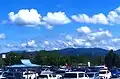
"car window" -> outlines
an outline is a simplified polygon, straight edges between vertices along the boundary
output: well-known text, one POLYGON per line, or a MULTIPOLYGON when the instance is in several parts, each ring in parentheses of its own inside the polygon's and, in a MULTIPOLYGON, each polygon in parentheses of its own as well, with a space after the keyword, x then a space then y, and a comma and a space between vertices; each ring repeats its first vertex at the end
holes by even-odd
POLYGON ((48 76, 46 75, 39 75, 39 78, 48 78, 48 76))
POLYGON ((0 72, 0 76, 2 73, 4 72, 0 72))
POLYGON ((23 75, 29 75, 34 73, 26 73, 23 75))
POLYGON ((49 76, 50 77, 52 77, 51 73, 49 76))
POLYGON ((84 77, 84 74, 83 73, 79 73, 79 77, 84 77))
POLYGON ((11 73, 5 72, 3 75, 3 76, 8 77, 9 76, 13 76, 13 73, 11 73))
POLYGON ((88 75, 87 73, 88 77, 93 77, 94 75, 94 73, 88 73, 88 75))
POLYGON ((100 71, 99 74, 106 74, 106 71, 100 71))
POLYGON ((95 75, 96 77, 100 75, 98 74, 97 72, 95 75))
POLYGON ((85 73, 85 77, 88 77, 87 73, 86 75, 85 73))
POLYGON ((75 73, 66 73, 64 76, 64 78, 77 78, 77 74, 75 73))

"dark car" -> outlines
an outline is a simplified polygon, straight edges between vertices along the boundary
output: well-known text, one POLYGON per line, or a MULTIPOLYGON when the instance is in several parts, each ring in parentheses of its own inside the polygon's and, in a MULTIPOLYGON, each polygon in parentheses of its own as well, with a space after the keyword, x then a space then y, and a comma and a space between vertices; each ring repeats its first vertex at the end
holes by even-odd
POLYGON ((120 71, 116 68, 111 70, 112 78, 116 78, 120 77, 120 71))

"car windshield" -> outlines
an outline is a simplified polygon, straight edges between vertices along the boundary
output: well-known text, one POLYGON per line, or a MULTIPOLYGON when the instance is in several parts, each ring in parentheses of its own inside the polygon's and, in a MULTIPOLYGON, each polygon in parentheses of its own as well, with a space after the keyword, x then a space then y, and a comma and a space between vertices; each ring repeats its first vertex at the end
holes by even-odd
POLYGON ((0 72, 0 76, 2 73, 4 72, 0 72))
POLYGON ((91 73, 86 74, 90 77, 93 77, 95 75, 91 73))
POLYGON ((13 76, 13 73, 10 73, 7 72, 3 73, 3 75, 4 77, 13 76))
POLYGON ((75 73, 66 73, 64 76, 64 78, 77 78, 77 74, 75 73))
POLYGON ((39 78, 48 78, 47 75, 39 75, 39 78))
POLYGON ((56 75, 57 74, 65 73, 65 71, 56 71, 56 75))
POLYGON ((26 73, 23 75, 27 75, 32 74, 34 73, 26 73))
POLYGON ((104 71, 100 71, 99 74, 106 74, 106 72, 104 71))

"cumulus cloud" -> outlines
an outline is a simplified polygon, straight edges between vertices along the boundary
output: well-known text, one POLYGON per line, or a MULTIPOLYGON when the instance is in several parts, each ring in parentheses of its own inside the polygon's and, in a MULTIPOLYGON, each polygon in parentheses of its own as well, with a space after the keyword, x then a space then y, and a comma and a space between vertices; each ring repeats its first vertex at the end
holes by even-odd
POLYGON ((40 24, 41 24, 41 20, 42 16, 36 11, 38 10, 33 9, 27 10, 29 9, 23 9, 19 10, 19 12, 15 14, 14 12, 10 12, 8 15, 9 17, 9 21, 10 19, 11 23, 14 23, 18 25, 32 26, 36 26, 40 24))
POLYGON ((49 41, 44 41, 44 45, 49 45, 49 41))
POLYGON ((106 15, 102 13, 99 13, 92 16, 90 16, 86 14, 82 14, 72 15, 71 18, 77 22, 83 23, 87 23, 100 24, 106 24, 104 25, 108 24, 109 25, 120 24, 120 20, 119 22, 120 18, 120 7, 116 8, 115 10, 111 11, 106 15))
POLYGON ((76 22, 87 23, 100 24, 108 24, 108 22, 107 18, 103 13, 99 13, 99 14, 94 15, 91 17, 90 18, 87 14, 83 14, 73 15, 71 16, 73 20, 78 21, 76 22))
POLYGON ((48 12, 46 16, 42 16, 41 13, 40 15, 36 9, 29 9, 31 10, 26 9, 22 9, 17 12, 19 13, 12 12, 11 11, 8 15, 10 23, 14 24, 19 25, 30 27, 43 26, 44 26, 48 29, 52 29, 54 27, 51 25, 62 24, 66 24, 71 22, 71 20, 66 16, 65 12, 57 12, 51 13, 53 12, 48 12))
POLYGON ((77 32, 85 34, 87 34, 91 32, 91 29, 90 28, 86 26, 83 26, 79 28, 78 27, 77 32))
POLYGON ((107 30, 100 30, 102 31, 94 32, 88 35, 88 37, 92 40, 96 40, 94 41, 98 40, 98 41, 103 39, 107 39, 112 37, 112 34, 107 30))
POLYGON ((65 36, 67 40, 72 40, 74 38, 70 35, 67 35, 65 36))
POLYGON ((49 24, 67 24, 71 22, 71 20, 67 17, 65 13, 60 11, 61 12, 53 12, 55 13, 48 12, 46 17, 45 15, 43 18, 43 20, 49 24))
MULTIPOLYGON (((101 28, 99 29, 94 29, 94 30, 87 26, 83 26, 79 28, 81 28, 85 27, 85 29, 84 30, 87 28, 88 30, 89 28, 89 32, 87 29, 87 33, 85 30, 84 32, 82 28, 82 31, 84 33, 86 33, 81 36, 79 33, 82 33, 78 31, 76 31, 76 34, 72 35, 69 34, 63 35, 62 36, 55 39, 50 39, 50 40, 46 38, 46 39, 43 40, 39 39, 35 39, 29 40, 20 44, 20 46, 16 46, 22 49, 23 50, 31 51, 38 50, 55 50, 67 48, 94 48, 94 47, 107 49, 110 50, 108 49, 112 49, 116 50, 120 48, 120 38, 118 37, 114 38, 112 34, 109 30, 105 30, 101 28)), ((14 46, 8 45, 8 46, 12 48, 12 47, 16 48, 14 46)))
POLYGON ((108 15, 107 14, 108 19, 111 24, 120 24, 120 20, 119 22, 120 18, 120 7, 119 7, 113 11, 110 11, 108 15))
POLYGON ((28 42, 24 43, 21 44, 21 47, 36 47, 37 46, 35 40, 29 40, 28 42))
POLYGON ((117 49, 120 47, 120 45, 118 45, 120 41, 120 39, 118 38, 113 38, 113 37, 112 33, 108 30, 105 30, 101 28, 96 30, 90 30, 92 29, 86 26, 83 26, 78 29, 82 28, 81 29, 83 30, 81 31, 77 31, 76 33, 78 34, 82 32, 86 34, 81 35, 83 36, 79 35, 74 36, 72 35, 63 35, 62 37, 58 38, 55 40, 43 39, 45 40, 39 40, 39 42, 36 42, 35 38, 34 40, 29 40, 28 42, 20 44, 22 45, 20 46, 27 49, 25 50, 32 49, 30 48, 35 49, 37 50, 39 48, 41 50, 51 50, 55 49, 53 50, 68 48, 92 48, 96 47, 101 48, 108 49, 112 48, 116 50, 117 49), (86 30, 87 28, 87 32, 86 30))
MULTIPOLYGON (((71 18, 68 17, 65 12, 57 11, 59 12, 49 12, 44 16, 41 15, 41 13, 40 15, 36 9, 29 9, 31 10, 26 9, 22 9, 17 12, 19 13, 11 12, 8 14, 10 22, 11 23, 19 25, 22 25, 31 27, 40 26, 38 25, 43 26, 44 26, 49 29, 50 29, 54 28, 52 27, 56 25, 61 25, 71 23, 72 20, 77 21, 75 22, 86 23, 100 24, 109 25, 120 24, 119 19, 120 21, 120 7, 117 8, 112 11, 108 12, 108 14, 104 15, 106 14, 101 13, 95 14, 91 16, 87 15, 89 14, 83 14, 85 13, 73 15, 72 14, 71 18)), ((5 20, 2 22, 3 24, 7 22, 7 23, 9 22, 5 20)))

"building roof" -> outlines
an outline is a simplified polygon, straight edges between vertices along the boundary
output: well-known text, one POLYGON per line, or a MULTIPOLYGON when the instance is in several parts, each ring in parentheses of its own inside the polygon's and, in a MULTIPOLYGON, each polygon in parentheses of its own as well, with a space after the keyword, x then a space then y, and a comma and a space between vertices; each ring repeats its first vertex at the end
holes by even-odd
POLYGON ((31 63, 29 59, 21 59, 21 63, 23 64, 19 64, 8 66, 6 67, 13 68, 20 68, 23 67, 21 68, 30 67, 39 67, 41 65, 33 64, 31 63))

